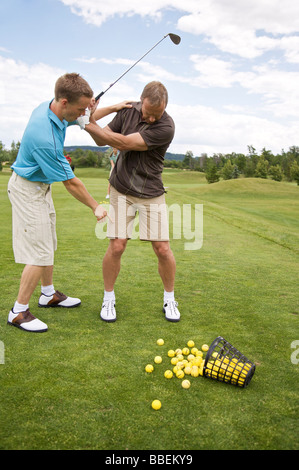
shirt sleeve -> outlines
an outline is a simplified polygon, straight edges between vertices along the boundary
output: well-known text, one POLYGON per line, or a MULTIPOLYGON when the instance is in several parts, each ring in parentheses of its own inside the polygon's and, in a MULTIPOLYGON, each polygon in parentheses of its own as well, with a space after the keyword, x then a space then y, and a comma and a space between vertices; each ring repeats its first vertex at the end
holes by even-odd
POLYGON ((150 150, 169 144, 173 140, 174 134, 174 126, 167 123, 161 123, 157 122, 157 124, 152 124, 145 128, 140 130, 139 132, 149 149, 150 150))
POLYGON ((111 130, 112 131, 117 133, 121 133, 122 129, 122 113, 120 110, 115 116, 112 121, 108 124, 108 126, 111 130))
POLYGON ((65 157, 57 152, 57 156, 53 154, 53 149, 49 148, 45 148, 37 147, 32 153, 33 156, 46 178, 51 181, 56 182, 61 181, 65 181, 74 178, 75 176, 68 162, 65 157))

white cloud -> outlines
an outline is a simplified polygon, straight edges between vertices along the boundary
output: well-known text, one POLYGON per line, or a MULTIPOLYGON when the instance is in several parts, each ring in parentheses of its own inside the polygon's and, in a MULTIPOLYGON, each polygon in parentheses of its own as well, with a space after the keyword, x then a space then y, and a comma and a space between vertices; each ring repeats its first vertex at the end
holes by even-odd
POLYGON ((57 68, 50 67, 49 65, 42 63, 34 64, 31 66, 23 62, 5 58, 0 56, 0 102, 1 110, 0 117, 1 139, 8 147, 13 139, 16 141, 20 140, 29 118, 34 108, 42 102, 53 98, 54 94, 54 88, 57 78, 65 72, 57 68))
POLYGON ((176 125, 176 134, 173 146, 175 152, 184 153, 188 150, 192 150, 194 155, 198 156, 202 153, 207 153, 211 155, 214 153, 229 153, 234 152, 247 153, 247 145, 252 145, 259 151, 265 147, 271 150, 275 153, 279 153, 283 148, 286 150, 297 142, 297 124, 289 125, 282 124, 243 113, 236 113, 232 112, 226 113, 218 111, 211 107, 199 106, 181 106, 170 104, 168 108, 169 114, 174 118, 176 125))
MULTIPOLYGON (((197 3, 197 7, 180 18, 177 25, 179 30, 198 35, 205 35, 208 41, 215 45, 219 50, 238 55, 242 57, 252 59, 260 56, 265 52, 281 48, 287 50, 286 59, 292 58, 298 49, 298 38, 296 34, 299 30, 299 3, 295 0, 287 0, 283 3, 279 0, 238 0, 206 0, 197 3)), ((184 5, 188 11, 188 1, 184 5)))
POLYGON ((298 45, 299 39, 297 35, 299 28, 299 3, 295 0, 249 0, 184 0, 153 0, 149 1, 131 0, 125 0, 121 2, 114 0, 107 1, 81 0, 59 0, 69 7, 73 13, 82 17, 84 21, 100 27, 104 22, 116 16, 123 17, 137 15, 144 17, 149 17, 158 21, 163 19, 163 15, 169 10, 175 10, 181 14, 177 24, 178 30, 196 35, 204 35, 206 40, 214 45, 220 50, 246 58, 251 59, 258 57, 268 51, 280 49, 284 51, 286 60, 295 63, 299 63, 298 45))

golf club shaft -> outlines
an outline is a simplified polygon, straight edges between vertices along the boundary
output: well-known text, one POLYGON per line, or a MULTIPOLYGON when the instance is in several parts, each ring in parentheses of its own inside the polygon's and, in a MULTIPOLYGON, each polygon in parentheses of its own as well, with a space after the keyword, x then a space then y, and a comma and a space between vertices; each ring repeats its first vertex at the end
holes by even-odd
POLYGON ((128 69, 114 82, 104 91, 103 91, 95 97, 96 102, 101 96, 102 96, 125 75, 135 66, 147 55, 164 40, 170 34, 167 34, 159 41, 149 50, 139 59, 128 69))

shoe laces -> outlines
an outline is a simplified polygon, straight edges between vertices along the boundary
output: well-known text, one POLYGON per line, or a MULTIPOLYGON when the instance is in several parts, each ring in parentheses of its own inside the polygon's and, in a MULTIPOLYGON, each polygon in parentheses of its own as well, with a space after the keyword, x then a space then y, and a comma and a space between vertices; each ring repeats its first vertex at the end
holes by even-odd
POLYGON ((170 308, 172 316, 173 315, 178 315, 178 311, 177 308, 178 306, 178 302, 176 301, 171 300, 166 302, 166 306, 168 306, 170 308))
POLYGON ((106 309, 107 313, 108 316, 109 314, 110 312, 112 316, 113 315, 114 315, 113 311, 114 305, 115 307, 115 302, 112 300, 108 300, 103 302, 103 306, 102 307, 106 309))

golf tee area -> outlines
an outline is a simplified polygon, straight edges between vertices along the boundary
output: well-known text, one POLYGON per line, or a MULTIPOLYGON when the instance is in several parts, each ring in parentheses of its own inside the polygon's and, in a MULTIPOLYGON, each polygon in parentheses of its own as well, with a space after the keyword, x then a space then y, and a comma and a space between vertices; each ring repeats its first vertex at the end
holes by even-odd
MULTIPOLYGON (((55 255, 54 280, 55 288, 83 301, 77 309, 38 309, 39 285, 30 301, 30 312, 48 325, 47 333, 33 334, 6 325, 7 316, 16 298, 23 266, 15 264, 12 248, 11 207, 7 195, 8 171, 0 173, 1 229, 0 286, 1 292, 0 355, 0 405, 1 411, 0 450, 90 450, 113 451, 172 451, 183 452, 205 450, 298 450, 299 308, 298 304, 299 188, 296 184, 257 178, 241 178, 209 184, 201 172, 165 169, 163 173, 167 205, 179 207, 183 218, 183 206, 191 207, 190 234, 195 233, 196 208, 203 207, 202 242, 194 249, 186 249, 187 235, 182 222, 180 237, 171 238, 170 242, 176 261, 175 295, 182 318, 177 324, 166 321, 163 312, 163 288, 157 267, 157 259, 150 243, 134 238, 128 242, 115 288, 117 321, 109 324, 99 319, 103 295, 102 261, 109 241, 97 236, 96 220, 89 209, 70 196, 61 183, 53 183, 52 189, 57 218, 58 248, 55 255), (255 370, 247 386, 213 379, 213 374, 190 373, 198 357, 199 370, 208 348, 217 337, 224 338, 254 364, 255 370), (176 365, 169 352, 181 349, 182 355, 177 362, 186 361, 178 378, 173 369, 176 365)), ((108 170, 80 168, 75 171, 93 197, 102 202, 106 195, 108 170)), ((232 362, 211 356, 217 371, 223 375, 232 362)), ((250 370, 243 365, 236 380, 243 385, 241 374, 250 370)), ((171 213, 170 234, 177 233, 171 213)))

